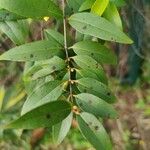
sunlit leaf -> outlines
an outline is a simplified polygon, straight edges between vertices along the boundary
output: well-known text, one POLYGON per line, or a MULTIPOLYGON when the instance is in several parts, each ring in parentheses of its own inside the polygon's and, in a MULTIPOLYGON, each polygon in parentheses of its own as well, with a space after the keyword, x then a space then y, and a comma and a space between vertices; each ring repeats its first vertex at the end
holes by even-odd
POLYGON ((2 108, 2 107, 5 94, 5 91, 4 87, 0 87, 0 112, 2 108))
POLYGON ((5 109, 9 109, 19 102, 26 96, 26 92, 25 91, 21 91, 17 96, 10 98, 6 105, 5 106, 4 110, 5 109))
POLYGON ((106 19, 113 23, 117 26, 122 30, 122 22, 118 11, 117 8, 114 3, 110 2, 107 7, 103 15, 106 19))
POLYGON ((109 0, 96 0, 94 4, 92 5, 91 12, 96 14, 100 16, 102 15, 106 8, 109 3, 109 0))

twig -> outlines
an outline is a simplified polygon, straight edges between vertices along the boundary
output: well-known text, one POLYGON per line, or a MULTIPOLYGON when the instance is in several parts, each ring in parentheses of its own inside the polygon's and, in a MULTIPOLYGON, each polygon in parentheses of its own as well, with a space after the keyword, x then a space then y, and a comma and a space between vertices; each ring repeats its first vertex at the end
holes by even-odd
POLYGON ((64 33, 64 47, 66 55, 67 63, 68 63, 69 77, 70 92, 69 98, 72 100, 73 100, 72 83, 71 74, 70 60, 68 52, 67 42, 67 38, 66 23, 65 8, 65 0, 62 0, 62 4, 63 14, 63 19, 64 33))

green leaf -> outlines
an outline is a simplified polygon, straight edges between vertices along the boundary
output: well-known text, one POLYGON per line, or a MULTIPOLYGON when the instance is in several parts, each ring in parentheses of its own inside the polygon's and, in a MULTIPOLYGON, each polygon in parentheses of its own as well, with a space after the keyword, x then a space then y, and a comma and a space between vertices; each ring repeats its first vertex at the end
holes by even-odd
POLYGON ((27 43, 26 42, 29 34, 29 30, 28 26, 29 26, 27 22, 27 20, 22 20, 18 21, 17 22, 15 21, 6 21, 6 24, 10 27, 11 31, 12 31, 20 43, 19 44, 19 45, 27 43), (26 32, 24 31, 23 24, 26 25, 26 32))
POLYGON ((121 7, 125 5, 126 4, 125 0, 110 0, 110 2, 113 2, 117 7, 121 7))
POLYGON ((0 113, 2 109, 2 108, 5 95, 5 91, 6 92, 3 86, 1 87, 0 85, 0 113))
POLYGON ((62 58, 60 58, 56 56, 55 56, 51 58, 50 59, 38 61, 32 62, 27 62, 30 63, 34 63, 29 67, 28 70, 26 70, 25 74, 24 72, 25 77, 31 76, 36 72, 44 68, 45 67, 46 67, 53 63, 53 61, 58 61, 62 58))
POLYGON ((77 31, 76 30, 75 36, 75 40, 76 42, 81 41, 84 39, 84 35, 77 31))
POLYGON ((78 55, 73 57, 72 57, 76 64, 83 69, 90 71, 96 74, 100 81, 106 84, 107 84, 107 79, 104 72, 102 67, 99 63, 89 56, 85 55, 78 55))
POLYGON ((12 31, 10 27, 4 22, 0 22, 0 28, 1 32, 5 33, 13 42, 14 43, 18 45, 20 45, 20 41, 19 40, 12 31))
POLYGON ((5 33, 13 42, 14 43, 17 45, 20 45, 25 43, 27 38, 29 34, 29 32, 27 20, 20 20, 18 21, 12 21, 0 22, 0 28, 1 32, 5 33))
POLYGON ((37 80, 30 80, 27 78, 22 79, 24 80, 25 89, 28 95, 30 95, 35 89, 48 82, 53 81, 54 81, 54 77, 50 75, 51 76, 44 77, 46 78, 41 78, 37 80))
POLYGON ((96 116, 98 116, 104 118, 106 117, 111 118, 115 118, 117 117, 117 113, 113 107, 109 104, 101 99, 91 94, 85 93, 80 93, 82 94, 75 95, 76 101, 78 105, 83 111, 91 113, 95 115, 96 116))
POLYGON ((79 9, 79 11, 85 11, 86 10, 91 9, 92 6, 95 1, 96 0, 85 0, 82 4, 79 9))
POLYGON ((117 58, 115 54, 109 49, 103 45, 102 45, 99 43, 91 41, 83 41, 79 42, 75 44, 71 47, 77 55, 88 55, 95 59, 98 62, 103 63, 116 65, 117 63, 117 58))
POLYGON ((49 38, 49 41, 52 41, 58 43, 62 46, 64 45, 64 39, 63 35, 56 31, 51 29, 47 29, 46 31, 45 29, 45 34, 48 40, 49 38))
POLYGON ((0 11, 0 22, 9 21, 14 21, 22 19, 25 19, 25 17, 23 17, 14 13, 12 13, 6 10, 2 9, 0 11))
MULTIPOLYGON (((101 82, 103 80, 101 79, 100 79, 96 73, 89 69, 76 69, 76 79, 79 79, 84 77, 87 78, 85 77, 92 78, 93 78, 101 82)), ((107 84, 107 79, 104 80, 106 80, 105 84, 107 84)), ((104 74, 104 76, 105 76, 105 75, 104 74)))
POLYGON ((90 78, 82 78, 78 80, 77 81, 77 86, 80 91, 81 92, 85 93, 89 93, 99 97, 105 101, 109 103, 114 103, 116 100, 115 96, 114 96, 110 90, 106 85, 102 83, 97 80, 90 78))
POLYGON ((61 50, 60 52, 61 47, 57 44, 47 40, 42 40, 44 41, 39 41, 25 44, 11 49, 0 56, 0 60, 4 60, 19 61, 34 61, 48 59, 54 56, 55 55, 56 55, 60 54, 61 50))
POLYGON ((95 116, 91 114, 87 113, 81 113, 81 114, 77 116, 77 119, 79 126, 80 129, 85 138, 97 149, 95 150, 112 150, 112 146, 108 135, 103 126, 95 116))
POLYGON ((51 74, 52 73, 56 71, 59 71, 65 68, 66 66, 66 64, 64 60, 58 57, 53 57, 48 64, 44 66, 44 67, 33 74, 32 79, 35 80, 39 78, 44 77, 51 74))
POLYGON ((54 102, 50 102, 37 108, 36 108, 25 114, 18 119, 12 122, 5 127, 8 128, 31 129, 42 127, 49 127, 53 126, 53 125, 58 123, 64 119, 70 114, 71 110, 71 104, 65 101, 58 101, 54 102))
POLYGON ((72 11, 73 9, 73 12, 78 12, 79 9, 81 5, 84 1, 85 0, 67 0, 68 6, 69 6, 72 11))
POLYGON ((115 4, 111 2, 110 2, 107 7, 103 15, 105 18, 114 24, 122 30, 123 30, 122 23, 119 13, 115 4))
POLYGON ((91 9, 91 12, 96 14, 100 16, 102 15, 106 8, 109 3, 109 0, 96 0, 91 9))
POLYGON ((121 43, 123 43, 130 44, 134 42, 119 29, 113 24, 104 18, 101 17, 95 14, 84 12, 86 13, 78 13, 73 15, 69 18, 69 22, 72 27, 76 29, 80 33, 92 36, 105 40, 118 42, 121 43))
POLYGON ((22 115, 31 110, 46 103, 57 100, 61 95, 64 89, 64 83, 59 82, 61 81, 56 81, 57 80, 53 81, 47 82, 46 83, 40 86, 33 91, 28 97, 23 106, 21 114, 22 115))
POLYGON ((18 0, 0 0, 0 4, 1 8, 3 8, 9 11, 19 15, 22 16, 30 18, 36 18, 48 16, 53 16, 57 18, 62 18, 62 12, 59 8, 59 7, 54 4, 51 0, 21 0, 22 1, 18 0))
POLYGON ((64 139, 68 133, 71 127, 73 115, 73 113, 71 112, 68 117, 64 119, 61 123, 58 124, 53 126, 52 129, 52 133, 54 142, 58 145, 61 144, 61 143, 64 139))

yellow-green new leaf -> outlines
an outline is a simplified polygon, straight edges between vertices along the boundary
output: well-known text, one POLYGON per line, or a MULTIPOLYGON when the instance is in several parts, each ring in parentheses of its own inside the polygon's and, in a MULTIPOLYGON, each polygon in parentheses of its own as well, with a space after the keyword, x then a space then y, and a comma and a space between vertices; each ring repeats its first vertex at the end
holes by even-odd
POLYGON ((100 16, 102 15, 106 8, 109 3, 109 0, 96 0, 91 9, 91 12, 96 14, 100 16))
POLYGON ((83 13, 78 13, 73 15, 69 18, 69 22, 71 26, 77 30, 79 32, 83 34, 88 35, 99 38, 104 40, 117 42, 122 43, 130 44, 134 42, 125 34, 113 24, 104 18, 92 13, 85 12, 83 13))
POLYGON ((118 11, 116 5, 112 2, 110 2, 107 7, 103 15, 105 18, 117 26, 122 30, 122 22, 118 11))
POLYGON ((4 60, 19 61, 32 61, 43 60, 48 59, 54 56, 55 55, 59 55, 61 52, 62 47, 60 47, 60 45, 47 40, 41 40, 43 41, 38 41, 30 43, 25 44, 11 49, 0 56, 0 60, 4 60))
POLYGON ((4 87, 0 87, 0 111, 1 111, 3 103, 3 102, 5 95, 5 91, 4 87))
POLYGON ((14 13, 24 17, 33 18, 39 18, 47 16, 53 16, 57 18, 62 18, 62 12, 58 6, 54 4, 51 0, 0 0, 0 7, 14 13))
POLYGON ((70 114, 71 110, 71 104, 65 101, 56 101, 54 102, 50 102, 37 108, 36 108, 25 114, 18 119, 12 122, 5 127, 8 128, 25 129, 32 129, 42 127, 50 127, 60 122, 64 119, 70 114))
POLYGON ((80 130, 86 139, 93 145, 96 150, 112 150, 112 146, 108 135, 103 126, 95 116, 91 114, 84 112, 77 116, 77 120, 79 125, 80 130))

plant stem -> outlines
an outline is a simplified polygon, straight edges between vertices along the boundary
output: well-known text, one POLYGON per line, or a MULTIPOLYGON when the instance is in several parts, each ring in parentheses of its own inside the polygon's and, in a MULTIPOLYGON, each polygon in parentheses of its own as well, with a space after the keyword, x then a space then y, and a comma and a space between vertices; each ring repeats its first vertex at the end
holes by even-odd
POLYGON ((64 47, 66 55, 66 57, 68 65, 68 68, 69 72, 68 70, 69 74, 69 86, 70 90, 69 88, 70 92, 69 98, 72 102, 73 101, 73 97, 72 86, 72 82, 70 81, 72 81, 71 77, 71 73, 70 60, 68 52, 67 39, 67 35, 66 24, 68 23, 66 23, 65 8, 65 0, 62 0, 62 5, 63 15, 63 19, 64 33, 64 47))

